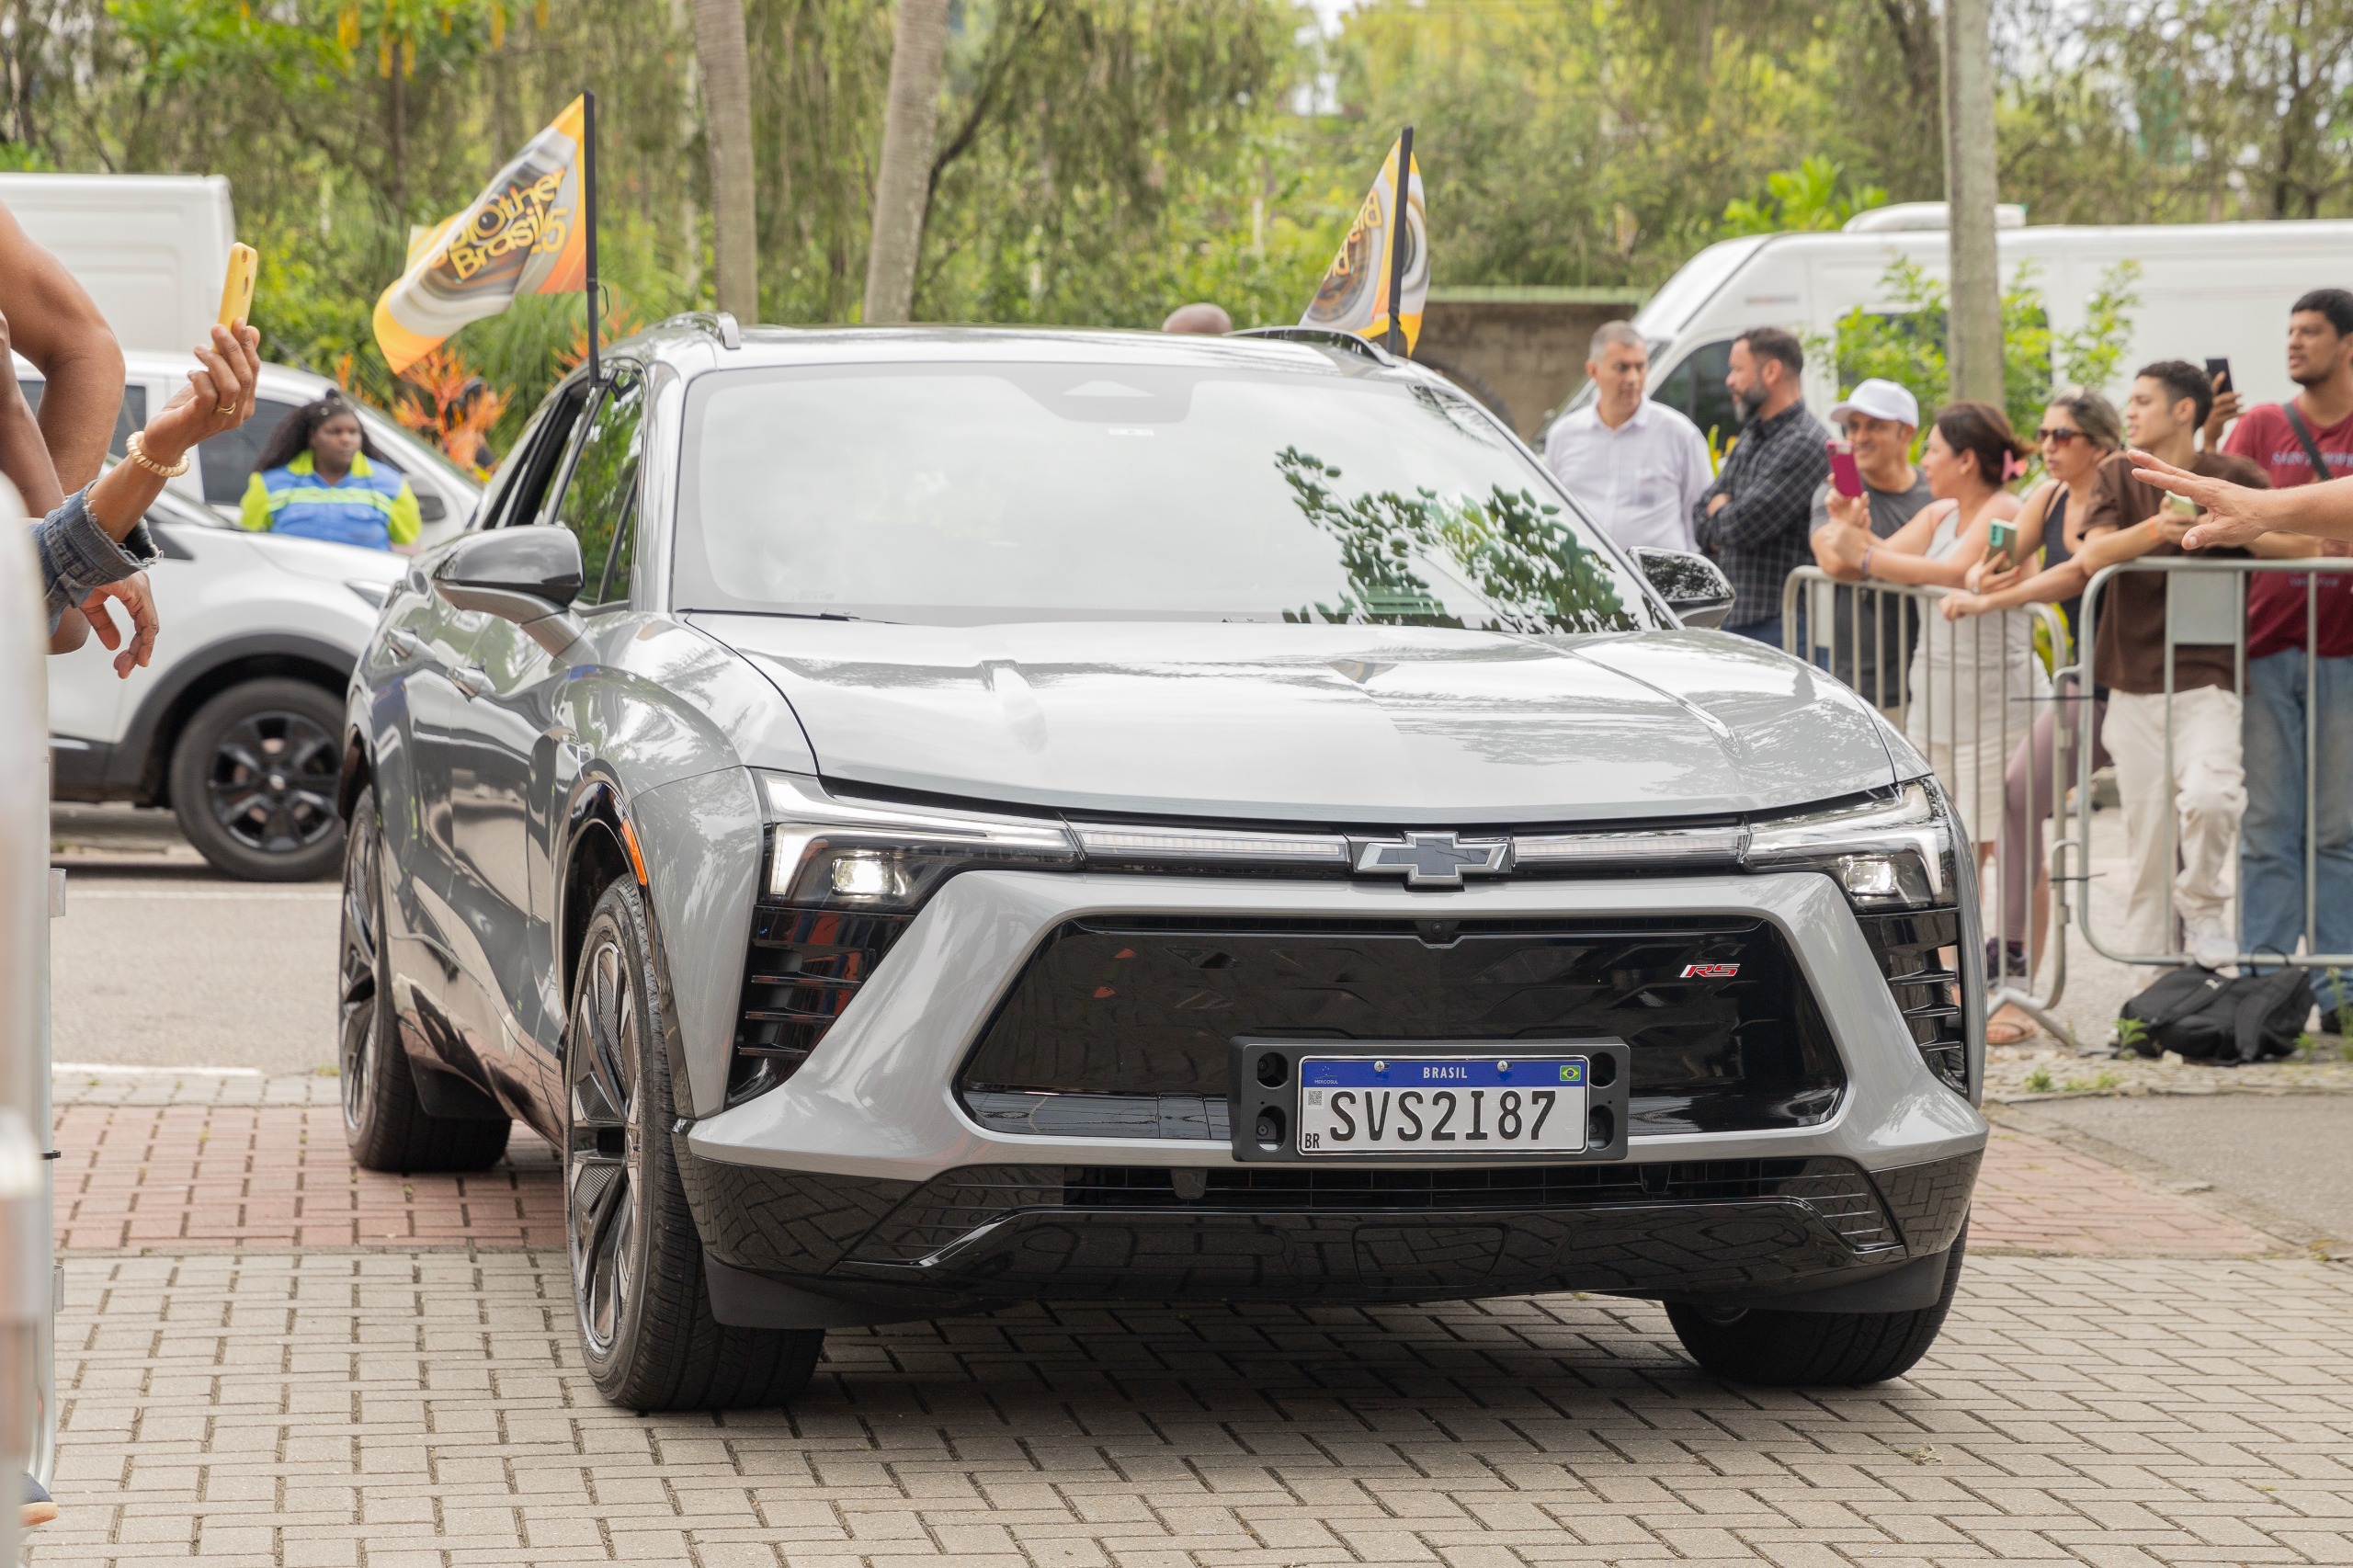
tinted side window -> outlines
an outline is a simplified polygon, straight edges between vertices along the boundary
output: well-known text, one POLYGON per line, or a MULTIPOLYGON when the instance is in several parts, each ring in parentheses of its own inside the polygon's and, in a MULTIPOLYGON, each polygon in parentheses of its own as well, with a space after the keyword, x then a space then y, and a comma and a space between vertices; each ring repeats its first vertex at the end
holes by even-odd
POLYGON ((551 392, 522 437, 499 467, 474 526, 482 528, 537 523, 549 484, 560 471, 585 397, 585 384, 574 381, 551 392))
POLYGON ((255 415, 241 427, 213 436, 198 444, 204 496, 208 504, 234 506, 240 502, 262 452, 280 426, 301 405, 266 397, 256 401, 255 415))
POLYGON ((1738 433, 1742 422, 1724 381, 1729 367, 1730 339, 1703 344, 1684 358, 1671 371, 1653 382, 1651 399, 1685 413, 1704 434, 1712 433, 1719 446, 1738 433))
POLYGON ((642 378, 631 369, 620 368, 592 411, 563 494, 551 520, 571 529, 579 538, 585 585, 580 605, 583 609, 627 598, 627 573, 611 574, 615 554, 628 551, 627 537, 633 516, 642 449, 642 378))

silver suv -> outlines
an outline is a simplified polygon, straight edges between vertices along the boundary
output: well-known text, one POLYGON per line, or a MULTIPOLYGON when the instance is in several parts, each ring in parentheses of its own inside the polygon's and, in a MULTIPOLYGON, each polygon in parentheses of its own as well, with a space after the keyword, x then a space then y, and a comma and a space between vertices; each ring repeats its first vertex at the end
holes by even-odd
POLYGON ((708 316, 672 323, 614 348, 601 386, 575 377, 551 397, 464 538, 414 562, 356 674, 347 716, 343 1080, 351 1147, 371 1169, 479 1168, 519 1117, 562 1149, 585 1358, 606 1398, 635 1409, 772 1403, 802 1385, 827 1326, 934 1317, 1040 1297, 1410 1301, 1572 1289, 1661 1301, 1692 1355, 1724 1375, 1779 1382, 1862 1382, 1902 1373, 1934 1339, 1954 1291, 1980 1153, 1977 921, 1956 825, 1924 762, 1845 687, 1757 643, 1685 625, 1722 614, 1728 591, 1705 561, 1621 555, 1494 417, 1435 377, 1344 337, 1284 333, 1267 340, 973 330, 744 332, 708 316))

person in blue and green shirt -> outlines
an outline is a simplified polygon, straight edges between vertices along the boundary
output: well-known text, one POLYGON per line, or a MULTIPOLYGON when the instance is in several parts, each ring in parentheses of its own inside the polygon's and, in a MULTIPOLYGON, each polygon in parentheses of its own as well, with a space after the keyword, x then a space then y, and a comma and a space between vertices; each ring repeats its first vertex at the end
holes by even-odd
POLYGON ((412 546, 422 527, 418 503, 406 479, 380 462, 351 404, 332 395, 296 409, 285 418, 267 442, 242 501, 240 526, 249 531, 267 531, 381 550, 412 546))

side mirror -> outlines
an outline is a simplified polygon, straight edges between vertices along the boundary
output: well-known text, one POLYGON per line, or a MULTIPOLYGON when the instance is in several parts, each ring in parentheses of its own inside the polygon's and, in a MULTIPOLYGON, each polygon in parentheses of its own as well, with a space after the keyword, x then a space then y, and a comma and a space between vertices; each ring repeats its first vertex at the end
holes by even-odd
POLYGON ((1734 590, 1717 563, 1700 554, 1655 547, 1636 547, 1631 552, 1647 580, 1686 628, 1712 629, 1721 625, 1733 603, 1734 590))
POLYGON ((568 529, 546 525, 503 528, 467 536, 451 545, 436 566, 431 579, 434 591, 456 608, 489 614, 517 624, 553 656, 560 656, 585 630, 568 608, 584 588, 585 572, 577 538, 568 529))

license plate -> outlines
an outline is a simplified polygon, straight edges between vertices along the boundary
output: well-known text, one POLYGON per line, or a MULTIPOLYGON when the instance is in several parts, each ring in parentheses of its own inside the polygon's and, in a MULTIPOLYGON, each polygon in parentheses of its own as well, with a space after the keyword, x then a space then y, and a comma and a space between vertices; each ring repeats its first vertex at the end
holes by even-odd
POLYGON ((1381 1154, 1582 1153, 1587 1147, 1591 1062, 1587 1056, 1448 1057, 1302 1057, 1300 1061, 1295 1153, 1301 1156, 1381 1154))

